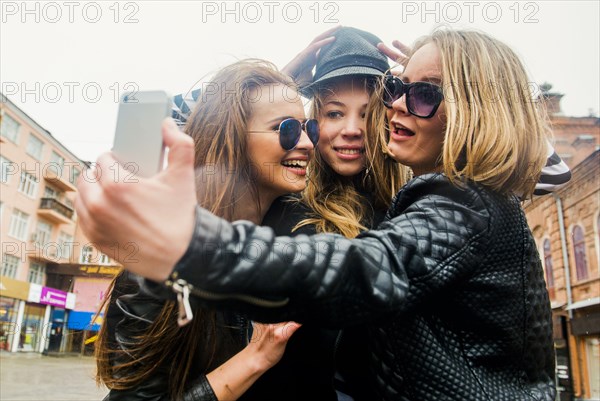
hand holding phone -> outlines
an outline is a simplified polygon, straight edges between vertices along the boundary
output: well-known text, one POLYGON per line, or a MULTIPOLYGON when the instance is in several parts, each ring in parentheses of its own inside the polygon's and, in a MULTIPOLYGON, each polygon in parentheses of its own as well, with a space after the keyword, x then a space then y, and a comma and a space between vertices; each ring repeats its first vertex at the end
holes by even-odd
POLYGON ((171 114, 171 98, 165 91, 143 91, 139 92, 127 93, 122 96, 119 108, 115 137, 112 151, 115 157, 124 168, 141 177, 149 177, 162 170, 164 162, 164 148, 161 129, 162 121, 171 114))

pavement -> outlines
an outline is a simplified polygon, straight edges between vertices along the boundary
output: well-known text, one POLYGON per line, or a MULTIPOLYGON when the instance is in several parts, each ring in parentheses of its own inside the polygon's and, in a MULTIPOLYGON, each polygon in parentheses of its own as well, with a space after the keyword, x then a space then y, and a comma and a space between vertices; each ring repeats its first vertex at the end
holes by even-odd
POLYGON ((95 361, 93 357, 85 356, 69 356, 59 357, 45 356, 38 353, 11 353, 0 350, 0 401, 101 401, 108 392, 106 388, 98 388, 94 382, 95 366, 95 361))

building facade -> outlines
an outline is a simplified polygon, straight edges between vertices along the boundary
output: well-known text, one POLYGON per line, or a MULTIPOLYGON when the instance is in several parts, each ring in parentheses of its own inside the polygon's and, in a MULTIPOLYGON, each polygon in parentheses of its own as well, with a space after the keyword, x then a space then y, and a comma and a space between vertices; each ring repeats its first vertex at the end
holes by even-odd
POLYGON ((98 252, 79 229, 73 203, 77 191, 76 184, 80 175, 85 173, 87 164, 72 153, 47 131, 7 98, 0 94, 0 234, 2 241, 2 264, 0 274, 0 349, 8 351, 60 352, 78 350, 71 344, 74 333, 90 331, 93 326, 79 324, 78 331, 70 323, 80 311, 91 315, 101 302, 83 302, 92 290, 95 297, 103 297, 111 278, 118 267, 104 255, 98 252), (84 281, 96 279, 96 286, 85 286, 84 281), (96 273, 87 274, 96 266, 96 273), (100 267, 106 269, 99 275, 100 267))
POLYGON ((528 221, 534 235, 543 264, 553 312, 555 345, 557 351, 558 379, 563 395, 563 399, 600 400, 600 272, 600 151, 595 151, 572 170, 573 175, 570 183, 553 194, 533 200, 525 205, 528 221))
POLYGON ((562 113, 560 105, 562 94, 550 92, 551 85, 543 84, 542 92, 552 125, 554 146, 556 151, 572 170, 572 179, 567 185, 550 195, 536 198, 524 204, 527 219, 535 238, 543 265, 552 308, 554 325, 554 338, 557 362, 557 382, 561 401, 582 400, 600 400, 600 168, 600 119, 594 116, 582 117, 567 117, 562 113))

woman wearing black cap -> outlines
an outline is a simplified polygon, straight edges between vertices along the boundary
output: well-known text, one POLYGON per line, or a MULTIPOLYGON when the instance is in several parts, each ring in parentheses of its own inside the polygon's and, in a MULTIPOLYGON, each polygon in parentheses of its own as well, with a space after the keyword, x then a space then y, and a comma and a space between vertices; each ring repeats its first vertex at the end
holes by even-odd
MULTIPOLYGON (((384 127, 366 127, 366 110, 380 109, 374 114, 383 116, 384 112, 372 95, 376 86, 376 80, 388 71, 389 67, 386 56, 379 52, 376 46, 381 40, 373 34, 352 27, 342 27, 333 32, 336 40, 321 47, 317 58, 315 75, 310 83, 304 85, 303 94, 312 99, 311 117, 318 119, 320 127, 320 142, 312 162, 307 187, 300 197, 290 196, 281 198, 274 203, 262 224, 273 228, 277 235, 293 235, 331 232, 354 238, 362 231, 378 225, 382 220, 394 194, 406 182, 407 170, 383 152, 379 135, 371 134, 384 127)), ((328 368, 330 383, 332 372, 331 362, 335 362, 335 386, 340 400, 355 399, 368 399, 369 393, 361 394, 364 389, 373 387, 365 382, 367 376, 359 371, 368 365, 368 356, 364 343, 364 328, 355 327, 336 332, 326 330, 307 324, 300 328, 289 342, 282 361, 266 375, 275 374, 284 365, 305 364, 301 350, 331 348, 321 359, 321 369, 328 368), (329 345, 335 333, 333 348, 329 345)), ((312 67, 303 62, 316 46, 311 45, 283 70, 295 76, 312 67), (294 63, 304 65, 294 71, 294 63)), ((314 41, 322 40, 326 32, 314 41)), ((373 122, 383 124, 382 118, 373 122)))

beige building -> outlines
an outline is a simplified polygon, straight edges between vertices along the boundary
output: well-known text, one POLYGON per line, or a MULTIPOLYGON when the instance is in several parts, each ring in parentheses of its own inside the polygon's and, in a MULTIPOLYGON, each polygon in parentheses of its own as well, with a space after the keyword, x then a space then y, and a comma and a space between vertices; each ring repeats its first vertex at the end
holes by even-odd
MULTIPOLYGON (((87 164, 72 153, 47 131, 7 98, 0 94, 0 158, 1 166, 0 189, 0 233, 2 241, 2 262, 0 274, 0 349, 11 351, 32 351, 63 350, 68 344, 70 339, 64 335, 69 329, 69 319, 82 311, 76 304, 87 296, 77 289, 76 275, 87 276, 87 270, 105 266, 114 274, 114 263, 94 248, 79 229, 73 204, 77 189, 76 184, 78 177, 86 171, 87 164), (69 276, 62 270, 56 266, 70 266, 69 276), (56 275, 58 269, 63 272, 61 276, 56 275)), ((112 274, 99 274, 98 278, 105 278, 100 286, 106 287, 112 274)))

